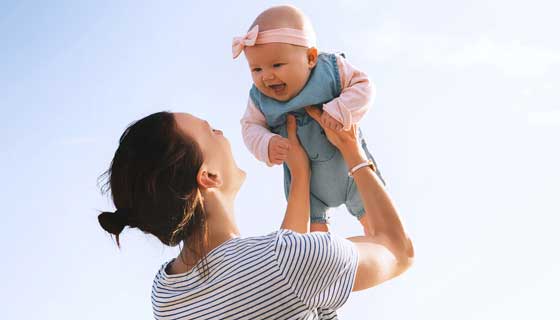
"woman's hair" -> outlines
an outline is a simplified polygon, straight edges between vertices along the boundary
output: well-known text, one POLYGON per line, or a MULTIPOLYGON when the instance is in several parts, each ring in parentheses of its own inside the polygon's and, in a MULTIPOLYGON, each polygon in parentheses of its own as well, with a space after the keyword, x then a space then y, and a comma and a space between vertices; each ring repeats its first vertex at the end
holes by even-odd
POLYGON ((102 228, 116 237, 117 246, 120 247, 119 236, 125 226, 136 228, 155 236, 165 245, 174 246, 181 242, 200 259, 206 255, 207 233, 207 223, 201 195, 197 183, 197 174, 203 162, 202 152, 196 141, 179 131, 173 114, 168 112, 155 113, 129 125, 120 138, 118 147, 109 168, 99 179, 105 179, 102 189, 103 194, 110 190, 116 212, 102 212, 97 218, 102 228))

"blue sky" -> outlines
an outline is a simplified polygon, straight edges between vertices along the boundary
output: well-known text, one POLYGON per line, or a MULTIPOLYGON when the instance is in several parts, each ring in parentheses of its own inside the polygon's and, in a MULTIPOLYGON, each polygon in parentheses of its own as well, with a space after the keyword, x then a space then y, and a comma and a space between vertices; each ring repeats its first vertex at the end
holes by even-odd
MULTIPOLYGON (((402 277, 373 289, 353 294, 339 313, 343 319, 558 319, 557 289, 560 284, 558 248, 560 157, 560 42, 557 35, 559 5, 549 1, 533 1, 530 6, 522 1, 384 1, 292 1, 307 13, 316 28, 320 50, 344 51, 351 62, 369 74, 377 89, 376 101, 361 125, 415 244, 418 256, 414 267, 402 277)), ((3 1, 0 5, 0 106, 4 121, 0 127, 3 224, 0 245, 4 257, 0 269, 4 277, 0 295, 5 319, 76 319, 151 319, 150 292, 152 278, 161 264, 178 252, 135 230, 125 230, 120 251, 97 224, 97 210, 112 209, 110 201, 98 192, 97 177, 107 168, 121 133, 130 122, 156 111, 165 110, 188 112, 207 119, 230 139, 238 164, 249 173, 236 205, 237 218, 244 237, 268 233, 279 227, 285 207, 281 167, 268 168, 254 159, 242 143, 238 121, 244 110, 251 81, 244 57, 231 61, 231 38, 244 32, 258 13, 277 1, 247 1, 221 7, 215 2, 193 1, 3 1)), ((360 226, 342 207, 333 211, 332 230, 346 237, 360 233, 360 226)))

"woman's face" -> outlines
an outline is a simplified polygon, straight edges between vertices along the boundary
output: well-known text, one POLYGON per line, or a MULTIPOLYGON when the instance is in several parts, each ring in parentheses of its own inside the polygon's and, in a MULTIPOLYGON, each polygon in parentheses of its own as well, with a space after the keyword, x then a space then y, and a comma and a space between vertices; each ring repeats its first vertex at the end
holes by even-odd
POLYGON ((218 174, 223 183, 223 187, 220 188, 225 191, 231 189, 238 190, 245 178, 245 172, 238 167, 234 160, 231 148, 229 142, 221 130, 212 128, 208 121, 201 119, 187 113, 174 113, 175 120, 179 129, 185 134, 195 140, 198 144, 203 154, 204 163, 212 174, 218 174))

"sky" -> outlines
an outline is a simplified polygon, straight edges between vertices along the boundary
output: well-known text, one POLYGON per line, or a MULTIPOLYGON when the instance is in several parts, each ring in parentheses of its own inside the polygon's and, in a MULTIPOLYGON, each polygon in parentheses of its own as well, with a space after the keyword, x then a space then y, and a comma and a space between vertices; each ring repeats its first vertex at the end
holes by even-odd
MULTIPOLYGON (((309 16, 317 32, 319 50, 344 52, 351 63, 368 74, 376 86, 376 99, 361 126, 417 251, 414 266, 400 277, 372 289, 354 293, 339 311, 340 319, 560 319, 557 307, 560 263, 558 227, 560 223, 560 49, 558 13, 560 5, 551 1, 474 0, 470 1, 404 1, 291 1, 309 16)), ((236 202, 236 217, 243 236, 264 235, 279 228, 285 208, 281 167, 270 168, 254 159, 242 142, 239 120, 245 110, 251 79, 245 59, 231 60, 231 38, 244 33, 259 12, 282 1, 239 1, 234 5, 212 1, 48 1, 4 0, 0 2, 0 109, 4 119, 0 128, 0 163, 2 218, 0 237, 3 319, 151 319, 150 292, 153 278, 162 263, 177 255, 179 248, 166 248, 153 237, 128 228, 122 233, 120 250, 96 222, 99 211, 113 209, 110 199, 99 192, 98 177, 107 169, 122 131, 133 121, 157 111, 188 112, 205 119, 225 133, 231 143, 237 163, 248 175, 236 202)), ((360 234, 361 226, 343 207, 332 211, 332 231, 346 237, 360 234)))

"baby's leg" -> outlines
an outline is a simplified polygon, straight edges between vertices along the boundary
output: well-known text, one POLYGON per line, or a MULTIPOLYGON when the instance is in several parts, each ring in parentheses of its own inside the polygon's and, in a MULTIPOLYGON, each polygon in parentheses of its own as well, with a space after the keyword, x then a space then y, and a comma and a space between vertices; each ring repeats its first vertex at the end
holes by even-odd
POLYGON ((327 213, 329 207, 312 193, 310 195, 310 207, 311 211, 310 216, 310 232, 329 232, 329 227, 328 223, 329 219, 327 213))

